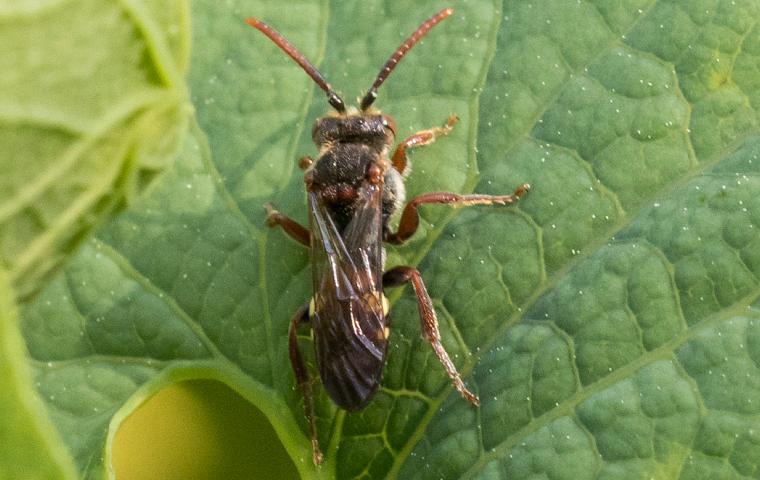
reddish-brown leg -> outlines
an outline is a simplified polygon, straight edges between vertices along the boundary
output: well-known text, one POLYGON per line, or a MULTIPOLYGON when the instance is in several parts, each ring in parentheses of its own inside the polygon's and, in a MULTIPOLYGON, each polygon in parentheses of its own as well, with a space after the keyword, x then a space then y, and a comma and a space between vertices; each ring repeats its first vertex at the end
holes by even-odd
POLYGON ((440 336, 436 314, 431 300, 418 270, 412 267, 404 266, 399 266, 385 272, 383 276, 383 287, 390 287, 399 286, 410 282, 416 295, 422 330, 425 339, 429 341, 435 353, 451 380, 455 388, 459 391, 463 398, 473 405, 479 405, 479 399, 467 389, 455 367, 440 341, 440 336))
POLYGON ((299 169, 304 170, 308 169, 314 162, 313 158, 309 156, 304 156, 299 159, 298 163, 299 169))
POLYGON ((489 205, 497 204, 504 205, 514 203, 531 188, 528 184, 523 184, 515 190, 513 194, 509 195, 494 196, 477 194, 463 195, 445 192, 437 192, 425 194, 416 197, 407 204, 402 213, 398 229, 395 233, 387 232, 385 240, 390 243, 395 244, 402 243, 414 234, 419 225, 419 214, 417 210, 418 206, 425 204, 446 204, 456 206, 489 205))
POLYGON ((399 173, 403 174, 407 165, 407 158, 406 149, 410 148, 428 145, 434 142, 438 136, 447 135, 452 130, 454 125, 459 121, 457 115, 451 115, 447 120, 446 124, 442 127, 436 127, 418 132, 405 140, 398 145, 392 157, 392 162, 393 166, 399 173))
POLYGON ((297 311, 291 321, 289 332, 289 354, 291 363, 298 385, 303 397, 305 413, 309 427, 311 438, 313 461, 315 465, 321 464, 323 459, 319 446, 315 419, 313 399, 311 378, 303 358, 300 352, 297 341, 297 328, 302 324, 308 323, 309 319, 309 306, 307 303, 297 311))
POLYGON ((266 204, 265 207, 267 212, 266 225, 271 228, 279 226, 292 238, 307 247, 310 247, 310 234, 309 230, 290 218, 282 214, 278 211, 272 208, 271 204, 266 204))

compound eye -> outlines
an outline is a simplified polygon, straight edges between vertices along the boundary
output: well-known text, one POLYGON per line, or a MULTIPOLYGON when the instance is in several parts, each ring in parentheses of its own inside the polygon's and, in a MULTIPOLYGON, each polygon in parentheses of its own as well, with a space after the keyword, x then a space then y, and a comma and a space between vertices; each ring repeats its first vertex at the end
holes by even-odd
POLYGON ((382 119, 382 123, 386 128, 390 129, 394 136, 396 135, 396 124, 395 120, 391 117, 383 114, 382 119))
POLYGON ((314 124, 312 130, 312 139, 314 143, 318 145, 322 143, 323 139, 323 132, 324 128, 323 128, 321 123, 318 119, 314 124))
POLYGON ((312 129, 312 138, 315 144, 319 146, 334 139, 336 134, 336 119, 329 117, 325 117, 316 120, 312 129))

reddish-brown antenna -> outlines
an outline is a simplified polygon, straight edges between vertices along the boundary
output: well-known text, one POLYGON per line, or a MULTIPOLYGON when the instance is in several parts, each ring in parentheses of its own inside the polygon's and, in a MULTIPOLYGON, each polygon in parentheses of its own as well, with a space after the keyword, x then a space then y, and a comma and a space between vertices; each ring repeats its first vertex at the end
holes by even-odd
POLYGON ((453 13, 453 8, 446 8, 422 23, 397 49, 388 60, 380 71, 373 84, 360 103, 361 110, 366 110, 374 102, 377 97, 377 90, 390 74, 406 53, 433 27, 453 13))
POLYGON ((330 105, 340 113, 344 113, 346 109, 343 101, 340 97, 331 87, 326 81, 320 72, 305 58, 303 54, 299 51, 278 32, 267 24, 255 18, 251 17, 246 19, 246 23, 260 31, 270 39, 299 65, 314 81, 327 94, 330 105))

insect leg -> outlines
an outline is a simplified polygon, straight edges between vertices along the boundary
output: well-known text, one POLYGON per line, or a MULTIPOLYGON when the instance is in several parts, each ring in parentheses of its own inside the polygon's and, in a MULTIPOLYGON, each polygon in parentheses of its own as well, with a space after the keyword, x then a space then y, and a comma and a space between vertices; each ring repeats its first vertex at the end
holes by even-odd
POLYGON ((510 195, 505 195, 495 196, 478 194, 462 195, 446 192, 437 192, 420 195, 412 199, 403 210, 398 229, 395 233, 387 232, 385 241, 394 244, 398 244, 402 243, 414 234, 419 225, 419 215, 417 209, 419 205, 435 203, 440 204, 445 204, 457 206, 490 205, 496 204, 503 205, 514 203, 524 194, 529 190, 530 186, 527 184, 523 184, 510 195))
POLYGON ((429 295, 418 270, 408 266, 398 266, 387 271, 383 276, 383 287, 390 287, 399 286, 405 283, 411 283, 416 295, 422 330, 425 339, 429 341, 435 353, 451 380, 455 388, 459 391, 463 398, 473 405, 479 405, 479 399, 467 389, 455 367, 440 341, 440 336, 437 318, 429 295))
POLYGON ((406 149, 410 148, 428 145, 433 143, 438 136, 446 135, 450 133, 454 126, 459 120, 456 115, 451 115, 447 120, 446 124, 442 127, 436 127, 418 132, 406 139, 398 145, 392 157, 392 165, 399 173, 403 174, 407 165, 407 158, 406 149))
POLYGON ((269 204, 266 204, 265 207, 267 212, 266 221, 266 225, 271 228, 278 226, 282 227, 286 234, 306 247, 310 247, 310 234, 309 230, 290 218, 276 210, 269 204))
POLYGON ((308 156, 304 156, 300 158, 299 159, 298 163, 299 169, 304 170, 308 169, 314 163, 314 159, 312 157, 308 156))
POLYGON ((295 314, 291 321, 289 331, 289 354, 292 367, 299 387, 303 397, 305 414, 308 422, 311 437, 313 461, 315 465, 321 464, 323 457, 319 447, 315 418, 311 379, 307 368, 298 346, 297 339, 297 331, 298 326, 309 322, 309 305, 305 303, 295 314))

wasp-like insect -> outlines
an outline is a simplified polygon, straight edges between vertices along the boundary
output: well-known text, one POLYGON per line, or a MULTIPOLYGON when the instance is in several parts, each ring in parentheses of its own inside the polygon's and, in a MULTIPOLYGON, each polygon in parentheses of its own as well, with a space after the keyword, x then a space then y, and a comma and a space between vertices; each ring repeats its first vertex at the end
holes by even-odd
POLYGON ((512 204, 530 188, 524 183, 510 195, 462 195, 445 192, 428 193, 415 197, 404 208, 396 232, 391 229, 388 219, 404 203, 405 193, 403 178, 407 165, 407 149, 430 144, 439 136, 448 134, 458 119, 452 114, 444 126, 421 131, 403 140, 389 156, 396 134, 395 120, 372 107, 379 88, 407 52, 432 28, 454 12, 448 7, 422 23, 398 48, 387 61, 357 108, 348 107, 313 65, 291 44, 271 27, 255 18, 248 18, 246 22, 263 33, 295 61, 327 95, 329 103, 336 111, 315 121, 311 135, 319 151, 318 158, 304 157, 299 164, 305 173, 310 225, 308 229, 267 205, 267 226, 280 226, 291 237, 311 250, 313 293, 311 301, 300 308, 291 320, 289 334, 289 354, 296 379, 304 399, 304 407, 310 430, 314 464, 322 462, 316 429, 310 375, 298 347, 296 333, 299 326, 311 323, 319 373, 326 391, 337 405, 349 411, 359 410, 366 406, 378 389, 385 361, 389 335, 388 303, 382 289, 411 283, 417 300, 422 330, 454 386, 469 403, 479 405, 478 397, 468 390, 441 343, 435 310, 418 270, 408 266, 398 266, 383 273, 386 254, 381 243, 401 244, 415 233, 419 223, 418 206, 433 203, 463 206, 475 205, 512 204))

